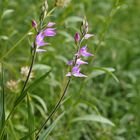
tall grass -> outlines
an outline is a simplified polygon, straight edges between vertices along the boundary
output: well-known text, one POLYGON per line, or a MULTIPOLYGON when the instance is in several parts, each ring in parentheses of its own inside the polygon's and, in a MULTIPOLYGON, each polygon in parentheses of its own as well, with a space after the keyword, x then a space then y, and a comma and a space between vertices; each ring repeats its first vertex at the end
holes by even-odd
POLYGON ((126 1, 116 0, 117 1, 103 0, 100 1, 94 0, 70 1, 63 7, 54 8, 56 2, 48 0, 48 13, 43 20, 43 24, 38 24, 40 27, 51 21, 56 22, 57 35, 53 38, 46 39, 52 45, 47 47, 47 52, 34 56, 31 52, 31 45, 34 41, 37 33, 31 26, 31 20, 35 19, 38 23, 42 20, 39 18, 44 1, 36 1, 30 0, 26 3, 24 0, 14 1, 7 1, 5 0, 0 2, 0 64, 0 81, 1 85, 0 90, 0 138, 3 140, 35 139, 64 140, 79 140, 83 139, 90 140, 107 140, 111 139, 120 140, 139 139, 140 132, 139 129, 139 93, 140 89, 139 82, 139 67, 140 63, 139 58, 139 25, 140 21, 138 17, 140 13, 139 8, 140 3, 138 0, 134 1, 130 0, 126 1), (88 50, 96 56, 88 59, 90 62, 88 66, 82 68, 82 72, 87 74, 88 78, 80 78, 72 77, 68 90, 66 85, 67 94, 63 97, 61 93, 65 93, 65 86, 67 81, 66 74, 68 69, 66 63, 72 58, 75 51, 74 36, 75 32, 80 32, 80 27, 84 16, 86 16, 89 23, 89 32, 95 35, 90 41, 86 41, 81 45, 88 44, 88 50), (30 70, 27 77, 21 73, 21 68, 29 66, 30 70), (31 73, 34 77, 29 79, 31 73))

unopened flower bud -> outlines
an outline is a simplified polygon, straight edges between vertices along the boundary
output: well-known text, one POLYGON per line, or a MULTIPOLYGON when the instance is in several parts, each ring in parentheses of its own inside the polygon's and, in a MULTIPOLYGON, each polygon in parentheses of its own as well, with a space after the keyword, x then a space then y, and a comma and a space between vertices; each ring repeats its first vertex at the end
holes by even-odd
POLYGON ((32 27, 36 28, 37 26, 37 24, 35 20, 32 20, 32 27))
POLYGON ((81 26, 81 30, 84 35, 88 33, 88 23, 84 18, 82 25, 81 26))
POLYGON ((76 43, 80 41, 80 36, 78 32, 77 32, 74 37, 76 43))

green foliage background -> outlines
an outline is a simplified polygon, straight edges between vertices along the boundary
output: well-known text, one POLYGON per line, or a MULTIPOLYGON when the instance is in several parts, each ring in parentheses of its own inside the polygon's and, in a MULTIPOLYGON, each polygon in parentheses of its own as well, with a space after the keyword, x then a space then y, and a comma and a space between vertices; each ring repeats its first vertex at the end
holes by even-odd
MULTIPOLYGON (((54 116, 50 123, 54 120, 65 110, 65 115, 60 119, 48 138, 50 140, 140 140, 140 114, 139 110, 140 102, 140 71, 139 73, 140 61, 139 57, 140 55, 139 47, 140 43, 140 31, 139 27, 140 23, 140 0, 91 0, 72 0, 68 6, 63 8, 61 7, 56 9, 53 14, 46 22, 50 20, 56 22, 57 36, 48 40, 52 45, 48 48, 46 53, 38 55, 34 72, 35 79, 51 68, 52 70, 48 77, 42 82, 35 86, 33 90, 29 92, 32 112, 32 119, 28 122, 28 108, 26 104, 26 100, 20 104, 11 118, 6 128, 7 134, 7 139, 12 140, 18 140, 28 133, 28 123, 35 123, 35 128, 39 127, 53 108, 58 100, 61 92, 66 81, 65 76, 67 69, 66 62, 73 57, 74 49, 73 37, 75 32, 78 31, 83 17, 86 16, 89 23, 89 27, 90 33, 94 33, 95 37, 87 42, 89 50, 94 53, 97 47, 99 48, 95 56, 94 60, 89 59, 90 63, 87 67, 83 67, 84 73, 88 75, 88 79, 74 78, 69 88, 65 101, 59 110, 54 116), (111 75, 115 68, 114 73, 119 80, 117 83, 111 75), (97 116, 102 116, 110 120, 105 120, 105 124, 97 116), (98 67, 103 68, 110 68, 105 71, 94 69, 98 67), (112 126, 112 121, 116 126, 112 126), (76 119, 80 117, 81 120, 76 119)), ((14 50, 3 59, 5 74, 5 82, 11 80, 17 80, 21 78, 20 69, 23 66, 28 66, 30 61, 30 42, 33 37, 27 33, 33 32, 31 25, 31 20, 34 19, 38 20, 38 17, 40 13, 40 7, 43 1, 35 0, 2 0, 0 4, 0 59, 14 46, 14 50)), ((6 101, 6 115, 8 114, 16 97, 18 96, 18 92, 12 92, 7 88, 5 89, 6 101)), ((48 0, 50 10, 54 5, 54 0, 48 0)), ((23 85, 20 83, 19 88, 23 85)))

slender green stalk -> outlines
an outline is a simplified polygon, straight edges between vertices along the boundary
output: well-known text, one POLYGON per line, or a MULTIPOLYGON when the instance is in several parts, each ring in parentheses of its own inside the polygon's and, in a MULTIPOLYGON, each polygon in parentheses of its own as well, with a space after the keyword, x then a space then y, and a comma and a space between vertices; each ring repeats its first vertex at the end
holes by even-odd
POLYGON ((34 42, 34 46, 35 46, 33 54, 31 63, 29 71, 25 82, 22 89, 21 94, 23 93, 29 80, 32 70, 35 60, 36 54, 36 46, 34 42))
POLYGON ((0 109, 1 107, 0 114, 1 112, 0 117, 0 134, 5 123, 5 101, 4 88, 4 73, 3 64, 1 64, 2 77, 1 80, 1 88, 2 90, 0 96, 1 97, 0 102, 0 106, 1 104, 0 109))
POLYGON ((35 133, 32 133, 32 131, 34 131, 34 111, 33 112, 32 101, 31 101, 31 97, 29 96, 29 93, 27 93, 28 129, 30 135, 31 134, 29 138, 30 140, 34 140, 35 139, 35 133), (32 134, 31 134, 32 133, 32 134))
POLYGON ((41 126, 36 134, 36 139, 38 139, 38 136, 41 131, 50 119, 56 112, 59 107, 60 107, 61 103, 62 102, 64 97, 66 94, 66 92, 69 86, 71 79, 72 78, 69 78, 65 88, 62 95, 61 96, 58 102, 48 117, 45 121, 41 126))

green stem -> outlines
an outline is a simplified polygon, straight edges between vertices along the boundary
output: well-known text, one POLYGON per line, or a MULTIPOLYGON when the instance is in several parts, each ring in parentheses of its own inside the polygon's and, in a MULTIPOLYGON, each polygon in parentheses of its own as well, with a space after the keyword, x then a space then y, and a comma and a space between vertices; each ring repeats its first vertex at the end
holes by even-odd
POLYGON ((41 126, 38 131, 36 135, 36 139, 38 139, 38 136, 39 134, 46 124, 50 119, 56 112, 57 110, 60 106, 63 99, 66 94, 66 92, 70 83, 71 79, 72 78, 69 78, 65 88, 61 97, 56 105, 48 117, 45 121, 41 126))
MULTIPOLYGON (((31 62, 30 68, 25 82, 21 92, 21 95, 24 91, 28 82, 31 74, 34 63, 35 62, 35 57, 36 57, 36 47, 34 48, 33 56, 32 56, 32 61, 31 62)), ((35 45, 34 45, 35 46, 35 45)))
POLYGON ((2 90, 0 94, 0 99, 1 97, 0 101, 1 109, 0 114, 1 112, 0 117, 0 135, 2 132, 2 136, 3 134, 2 130, 5 123, 5 95, 4 91, 5 93, 4 86, 4 72, 3 63, 1 63, 1 72, 2 76, 1 81, 1 88, 2 90))

